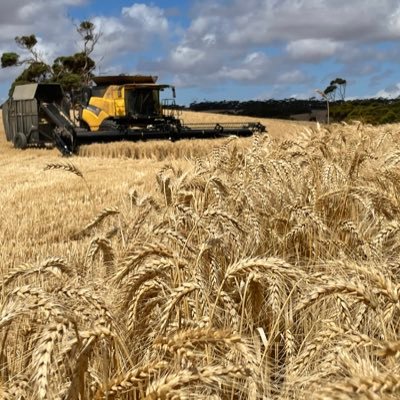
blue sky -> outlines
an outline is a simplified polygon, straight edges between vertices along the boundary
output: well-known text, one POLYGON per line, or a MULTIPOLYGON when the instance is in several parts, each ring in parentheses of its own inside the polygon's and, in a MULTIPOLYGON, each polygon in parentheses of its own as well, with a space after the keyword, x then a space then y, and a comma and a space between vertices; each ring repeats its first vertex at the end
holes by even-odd
MULTIPOLYGON (((178 103, 187 104, 193 101, 232 99, 244 100, 293 97, 308 98, 314 95, 317 88, 325 88, 336 76, 348 80, 347 95, 352 98, 377 96, 396 97, 400 95, 400 0, 394 0, 233 0, 207 0, 197 1, 155 0, 150 2, 123 0, 106 1, 84 0, 1 0, 0 5, 0 52, 17 50, 13 40, 14 36, 35 33, 39 39, 39 48, 43 58, 49 61, 60 55, 70 54, 79 50, 79 41, 74 29, 74 22, 90 18, 102 34, 94 55, 100 74, 147 73, 158 75, 160 81, 177 85, 178 103)), ((5 100, 11 81, 21 72, 16 68, 0 70, 0 100, 5 100)))

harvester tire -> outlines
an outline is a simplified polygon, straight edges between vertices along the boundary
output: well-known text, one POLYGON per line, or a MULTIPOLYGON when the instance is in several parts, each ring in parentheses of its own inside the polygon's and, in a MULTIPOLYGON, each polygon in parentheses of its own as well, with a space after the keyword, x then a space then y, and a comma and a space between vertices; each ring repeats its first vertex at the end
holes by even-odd
POLYGON ((26 149, 27 145, 27 138, 24 133, 17 132, 14 137, 13 140, 14 147, 18 149, 26 149))

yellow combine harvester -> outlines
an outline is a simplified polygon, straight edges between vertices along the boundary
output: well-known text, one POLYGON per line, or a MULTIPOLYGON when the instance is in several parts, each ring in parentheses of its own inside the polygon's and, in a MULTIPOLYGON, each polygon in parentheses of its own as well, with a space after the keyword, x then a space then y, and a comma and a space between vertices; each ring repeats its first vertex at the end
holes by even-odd
POLYGON ((22 148, 32 145, 54 144, 65 155, 72 154, 79 144, 120 140, 136 140, 159 139, 177 140, 185 138, 212 138, 232 135, 249 136, 256 132, 265 132, 265 127, 259 123, 207 124, 198 124, 184 125, 178 116, 178 111, 175 105, 175 89, 172 85, 157 84, 157 77, 140 75, 132 76, 101 76, 93 78, 95 86, 87 87, 69 97, 65 96, 59 84, 32 84, 17 86, 14 90, 12 97, 3 105, 3 118, 7 139, 13 142, 15 147, 22 148), (160 101, 160 92, 168 88, 172 90, 172 99, 160 101))

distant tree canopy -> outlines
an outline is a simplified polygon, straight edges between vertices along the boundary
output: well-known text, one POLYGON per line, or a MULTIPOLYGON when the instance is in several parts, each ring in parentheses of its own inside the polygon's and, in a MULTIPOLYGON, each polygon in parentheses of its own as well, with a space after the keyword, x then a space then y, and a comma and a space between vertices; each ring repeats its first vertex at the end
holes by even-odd
POLYGON ((19 56, 17 53, 11 52, 7 52, 9 53, 3 53, 1 57, 1 67, 4 68, 18 65, 19 60, 19 56))
POLYGON ((305 99, 299 99, 289 98, 281 100, 271 99, 267 100, 233 101, 226 101, 210 102, 206 101, 200 102, 194 102, 189 105, 190 109, 197 111, 212 111, 226 114, 252 116, 262 118, 274 118, 289 119, 296 114, 305 114, 310 113, 314 110, 321 110, 325 109, 325 102, 315 98, 305 99))
POLYGON ((334 79, 336 80, 332 80, 323 93, 326 95, 329 100, 334 101, 336 100, 336 95, 338 91, 340 98, 341 102, 345 100, 346 88, 347 82, 345 79, 339 78, 334 79))
POLYGON ((53 81, 60 83, 66 90, 76 89, 85 84, 88 84, 92 75, 91 71, 93 71, 95 67, 95 62, 83 52, 82 52, 69 56, 63 56, 55 59, 52 66, 53 77, 53 81))
POLYGON ((30 50, 34 48, 34 47, 37 43, 37 40, 35 35, 30 35, 28 36, 17 36, 15 39, 16 43, 23 49, 25 49, 25 48, 30 50))
MULTIPOLYGON (((326 109, 325 101, 312 98, 306 100, 289 98, 291 99, 275 100, 273 99, 261 101, 220 101, 216 102, 210 101, 194 102, 190 104, 190 109, 197 111, 210 111, 235 115, 251 116, 261 118, 274 118, 289 119, 296 118, 296 114, 310 114, 311 119, 311 110, 322 110, 326 109)), ((400 99, 371 98, 373 99, 368 99, 345 101, 335 101, 331 102, 331 118, 333 122, 357 120, 375 125, 389 123, 400 123, 400 99)))
POLYGON ((6 52, 1 55, 1 67, 4 68, 22 66, 26 66, 22 72, 15 80, 10 90, 11 94, 15 85, 36 82, 51 82, 60 83, 67 92, 81 87, 88 84, 93 76, 93 71, 96 66, 95 62, 90 56, 93 52, 101 34, 95 32, 95 25, 90 21, 83 21, 75 28, 82 39, 82 50, 72 55, 58 57, 53 61, 52 65, 46 63, 37 48, 38 40, 34 34, 26 36, 19 36, 15 37, 15 41, 18 46, 23 52, 24 58, 19 54, 14 52, 6 52))

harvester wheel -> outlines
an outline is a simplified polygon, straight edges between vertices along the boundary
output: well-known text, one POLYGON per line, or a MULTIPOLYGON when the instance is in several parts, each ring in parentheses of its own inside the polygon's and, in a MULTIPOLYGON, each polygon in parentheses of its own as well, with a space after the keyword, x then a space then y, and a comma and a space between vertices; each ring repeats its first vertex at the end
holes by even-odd
POLYGON ((24 133, 17 132, 14 137, 13 142, 15 148, 20 149, 25 149, 27 146, 27 138, 24 133))

